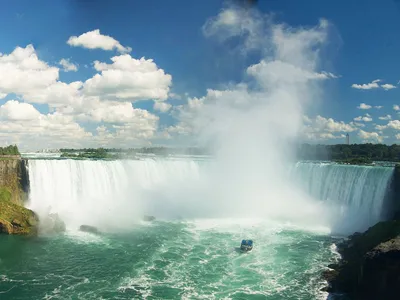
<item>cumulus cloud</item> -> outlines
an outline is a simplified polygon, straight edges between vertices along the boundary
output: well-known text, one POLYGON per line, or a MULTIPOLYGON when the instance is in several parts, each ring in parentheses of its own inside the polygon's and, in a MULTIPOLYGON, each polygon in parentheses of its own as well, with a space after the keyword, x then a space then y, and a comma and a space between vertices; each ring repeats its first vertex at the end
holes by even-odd
POLYGON ((400 121, 398 120, 391 120, 393 121, 388 121, 390 122, 386 125, 389 127, 397 130, 400 130, 400 121))
MULTIPOLYGON (((52 137, 61 136, 60 143, 54 141, 53 145, 67 145, 67 139, 72 139, 70 146, 96 145, 96 143, 105 143, 105 137, 109 138, 107 144, 115 146, 122 145, 132 146, 132 143, 149 145, 151 139, 157 135, 159 117, 145 110, 134 108, 130 101, 139 100, 155 99, 159 102, 168 98, 172 77, 159 68, 151 59, 134 59, 128 54, 114 57, 112 65, 96 61, 93 66, 100 73, 83 82, 79 81, 67 83, 59 80, 59 68, 50 66, 39 58, 32 44, 24 48, 17 47, 11 54, 0 54, 0 98, 4 98, 9 94, 16 94, 24 101, 11 100, 0 106, 0 128, 5 132, 1 141, 9 143, 11 139, 23 139, 28 146, 42 145, 31 138, 32 132, 41 136, 37 141, 43 141, 43 146, 51 143, 52 137), (80 126, 77 122, 103 123, 107 131, 97 131, 93 134, 80 126), (41 114, 32 104, 41 104, 48 105, 50 114, 41 114), (65 133, 64 129, 76 135, 77 139, 71 134, 65 133), (25 134, 22 130, 29 126, 25 134), (102 134, 101 138, 96 135, 102 134)), ((69 61, 63 58, 59 63, 66 70, 75 70, 74 65, 69 61)), ((170 104, 157 104, 156 109, 166 111, 170 109, 170 104)))
POLYGON ((376 125, 375 128, 376 129, 380 131, 381 131, 387 128, 387 125, 376 125))
POLYGON ((380 86, 382 87, 382 88, 386 90, 388 90, 396 88, 397 87, 391 84, 384 84, 380 86))
POLYGON ((24 48, 16 47, 14 51, 7 55, 5 54, 0 54, 0 94, 3 98, 7 95, 13 93, 18 95, 22 95, 42 90, 57 81, 59 74, 59 69, 55 67, 52 67, 39 59, 33 46, 29 45, 24 48))
POLYGON ((379 117, 380 120, 391 120, 391 115, 387 115, 385 116, 379 117))
POLYGON ((137 59, 133 58, 128 54, 112 57, 113 64, 109 64, 97 61, 94 62, 95 70, 102 72, 85 81, 83 88, 83 94, 91 96, 96 96, 112 100, 131 101, 152 99, 159 100, 167 100, 169 91, 172 81, 172 76, 166 73, 156 65, 152 59, 147 59, 143 58, 137 59))
POLYGON ((72 71, 76 72, 77 70, 78 72, 78 65, 71 62, 70 61, 69 59, 61 59, 59 63, 63 68, 63 71, 67 72, 72 71))
POLYGON ((24 148, 37 148, 37 149, 49 147, 78 146, 82 140, 92 136, 91 132, 86 132, 79 124, 75 122, 72 116, 66 116, 58 113, 46 114, 42 114, 35 109, 31 104, 23 103, 14 100, 10 100, 0 107, 0 133, 0 142, 7 143, 22 143, 24 148))
POLYGON ((375 142, 382 143, 384 138, 385 137, 381 136, 376 132, 370 132, 364 131, 360 129, 358 133, 358 136, 366 142, 375 142))
POLYGON ((360 109, 367 110, 371 108, 373 107, 370 105, 364 104, 366 103, 362 103, 356 108, 360 109))
POLYGON ((393 105, 393 109, 396 111, 399 111, 400 110, 400 106, 398 105, 393 105))
POLYGON ((365 116, 359 116, 353 119, 356 121, 358 121, 371 122, 373 120, 369 114, 365 114, 365 116))
POLYGON ((153 106, 154 109, 164 113, 168 112, 172 106, 171 104, 164 102, 155 102, 153 106))
POLYGON ((22 103, 16 100, 9 100, 4 104, 0 106, 0 120, 19 121, 24 121, 38 119, 40 115, 39 111, 30 104, 26 103, 22 103))
POLYGON ((121 43, 110 36, 101 34, 99 29, 98 29, 84 33, 79 36, 72 36, 68 39, 67 44, 74 47, 81 47, 89 49, 101 49, 109 51, 115 49, 121 53, 126 53, 131 52, 132 49, 129 47, 125 47, 120 44, 121 43))

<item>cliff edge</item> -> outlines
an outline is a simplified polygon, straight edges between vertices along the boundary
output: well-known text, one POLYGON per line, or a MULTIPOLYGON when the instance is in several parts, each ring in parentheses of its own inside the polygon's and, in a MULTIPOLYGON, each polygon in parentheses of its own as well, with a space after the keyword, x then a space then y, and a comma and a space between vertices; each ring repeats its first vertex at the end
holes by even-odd
POLYGON ((365 233, 356 233, 352 235, 345 241, 338 245, 338 251, 341 255, 341 261, 337 264, 329 265, 330 270, 324 271, 323 276, 327 281, 329 285, 326 289, 329 292, 335 294, 346 294, 352 299, 361 299, 365 300, 372 299, 399 299, 400 291, 400 220, 392 220, 394 221, 381 222, 371 227, 365 233))
POLYGON ((37 232, 38 218, 34 212, 24 207, 23 206, 28 190, 28 180, 26 168, 26 162, 18 156, 0 156, 0 233, 13 234, 34 234, 37 232))

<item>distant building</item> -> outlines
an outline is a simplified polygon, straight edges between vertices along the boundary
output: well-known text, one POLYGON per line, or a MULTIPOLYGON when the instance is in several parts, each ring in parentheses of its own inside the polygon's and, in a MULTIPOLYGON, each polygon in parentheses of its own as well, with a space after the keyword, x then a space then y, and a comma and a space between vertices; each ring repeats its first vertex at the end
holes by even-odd
POLYGON ((348 132, 346 135, 346 144, 349 145, 350 144, 350 140, 348 132))

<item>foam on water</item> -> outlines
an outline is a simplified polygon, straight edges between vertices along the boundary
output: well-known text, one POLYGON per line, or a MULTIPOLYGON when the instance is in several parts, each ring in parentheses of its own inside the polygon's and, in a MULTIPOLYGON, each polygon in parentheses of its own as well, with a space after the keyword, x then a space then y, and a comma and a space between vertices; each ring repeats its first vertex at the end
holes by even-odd
POLYGON ((119 290, 128 293, 137 293, 141 297, 161 297, 160 290, 171 288, 176 289, 180 299, 231 299, 237 297, 250 297, 256 295, 278 299, 294 293, 295 288, 297 296, 310 297, 323 297, 323 293, 318 291, 322 283, 316 275, 323 262, 320 256, 329 256, 329 249, 323 250, 325 241, 318 241, 318 236, 302 231, 282 231, 269 227, 270 224, 260 222, 252 223, 247 221, 243 222, 223 221, 218 225, 216 220, 185 222, 185 231, 191 234, 181 234, 178 238, 163 243, 163 247, 150 258, 150 262, 141 268, 134 271, 135 275, 122 279, 119 290), (240 225, 245 227, 247 236, 251 236, 255 242, 255 248, 250 254, 241 254, 236 250, 244 233, 240 225), (313 257, 307 257, 307 251, 304 247, 313 247, 318 245, 313 257), (309 281, 304 281, 305 276, 309 281))

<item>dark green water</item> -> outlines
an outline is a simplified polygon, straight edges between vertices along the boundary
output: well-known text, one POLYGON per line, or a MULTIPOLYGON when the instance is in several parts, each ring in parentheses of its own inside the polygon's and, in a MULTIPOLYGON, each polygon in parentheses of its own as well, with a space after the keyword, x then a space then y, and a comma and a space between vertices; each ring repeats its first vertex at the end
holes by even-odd
POLYGON ((228 220, 200 220, 196 221, 163 222, 159 221, 150 224, 142 224, 127 232, 121 233, 108 233, 99 235, 70 231, 58 236, 31 238, 0 235, 0 299, 265 299, 326 299, 327 294, 319 291, 323 284, 318 275, 335 256, 332 250, 333 239, 321 231, 309 231, 291 226, 268 222, 228 220), (252 238, 256 245, 252 252, 245 254, 240 253, 237 249, 242 238, 252 238))

